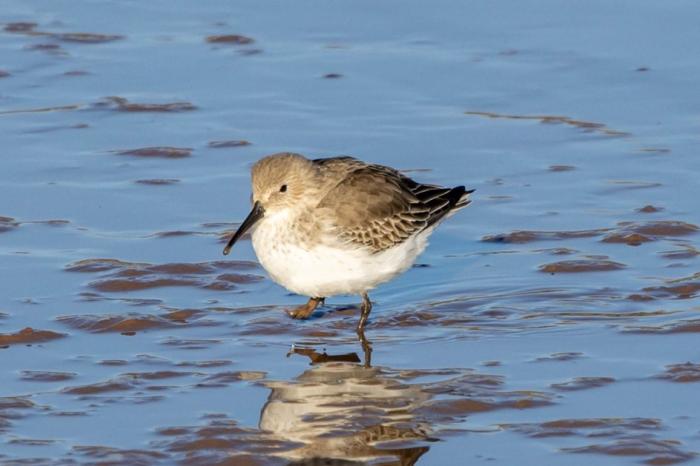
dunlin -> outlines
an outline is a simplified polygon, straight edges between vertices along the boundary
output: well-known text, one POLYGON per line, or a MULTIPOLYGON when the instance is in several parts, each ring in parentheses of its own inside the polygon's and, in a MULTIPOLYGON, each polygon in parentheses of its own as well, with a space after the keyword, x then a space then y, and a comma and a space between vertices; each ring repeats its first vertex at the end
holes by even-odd
POLYGON ((307 319, 326 297, 343 294, 357 294, 362 297, 361 314, 357 329, 362 332, 372 307, 368 291, 406 271, 427 245, 427 238, 441 221, 470 203, 469 194, 474 191, 461 186, 451 188, 419 183, 390 167, 366 163, 351 157, 340 157, 310 160, 297 153, 281 153, 268 156, 258 161, 252 168, 252 210, 229 241, 223 252, 227 255, 236 241, 248 230, 252 230, 252 243, 258 259, 273 280, 294 293, 311 297, 306 304, 289 312, 293 318, 307 319))

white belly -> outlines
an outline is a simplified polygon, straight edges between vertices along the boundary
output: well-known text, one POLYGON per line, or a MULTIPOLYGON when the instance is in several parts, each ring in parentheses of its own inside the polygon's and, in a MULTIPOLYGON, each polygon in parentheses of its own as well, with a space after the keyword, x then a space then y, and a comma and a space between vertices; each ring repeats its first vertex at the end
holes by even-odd
POLYGON ((367 291, 407 270, 427 245, 427 241, 430 231, 426 231, 392 248, 373 255, 363 249, 344 246, 334 247, 322 244, 305 247, 297 242, 287 229, 288 219, 281 215, 263 218, 252 235, 252 243, 258 259, 274 281, 295 293, 313 297, 326 297, 341 294, 359 294, 367 291))

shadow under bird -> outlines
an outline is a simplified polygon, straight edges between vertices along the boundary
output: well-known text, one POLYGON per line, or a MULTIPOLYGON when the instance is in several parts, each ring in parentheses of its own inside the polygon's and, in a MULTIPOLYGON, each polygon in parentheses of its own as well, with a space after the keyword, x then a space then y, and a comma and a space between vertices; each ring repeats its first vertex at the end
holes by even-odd
POLYGON ((427 246, 427 239, 441 221, 470 203, 469 196, 473 191, 461 186, 451 188, 419 183, 390 167, 362 162, 352 157, 337 157, 311 160, 295 153, 279 153, 262 158, 252 167, 252 210, 231 238, 223 251, 226 256, 240 237, 251 229, 252 245, 260 262, 273 280, 294 293, 311 297, 307 303, 289 312, 290 316, 300 319, 308 318, 327 296, 355 294, 362 296, 361 314, 357 329, 362 332, 372 307, 368 291, 406 271, 427 246))

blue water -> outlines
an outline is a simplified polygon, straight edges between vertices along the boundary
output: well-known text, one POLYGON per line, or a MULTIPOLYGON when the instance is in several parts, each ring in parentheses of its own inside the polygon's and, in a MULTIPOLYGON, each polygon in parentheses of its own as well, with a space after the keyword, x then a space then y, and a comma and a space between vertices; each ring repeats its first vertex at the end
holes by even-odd
MULTIPOLYGON (((698 92, 700 34, 697 2, 381 2, 91 2, 5 0, 0 16, 0 206, 0 286, 0 340, 27 327, 61 333, 63 337, 26 346, 19 338, 0 351, 0 463, 93 464, 100 460, 126 464, 216 463, 239 453, 255 464, 285 464, 315 457, 425 465, 450 464, 456 456, 474 464, 635 464, 646 461, 696 461, 700 448, 694 404, 700 368, 678 383, 668 378, 668 364, 698 363, 698 224, 698 92), (439 228, 417 267, 371 294, 376 304, 366 336, 373 342, 373 370, 346 363, 313 365, 303 355, 286 356, 292 345, 334 355, 363 351, 354 334, 356 297, 336 297, 319 316, 307 322, 289 321, 283 310, 303 302, 266 278, 225 290, 206 288, 223 271, 146 276, 196 281, 193 285, 101 292, 94 283, 113 279, 114 271, 72 272, 65 270, 80 260, 106 258, 149 264, 202 263, 223 260, 219 239, 248 213, 249 168, 256 159, 281 150, 317 157, 345 154, 406 170, 419 181, 477 188, 472 205, 439 228), (159 321, 155 328, 99 332, 75 325, 78 320, 131 314, 159 321), (619 262, 622 270, 547 274, 540 266, 568 260, 619 262), (194 110, 121 112, 112 95, 134 104, 190 103, 194 110), (118 152, 156 146, 193 149, 189 158, 137 157, 118 152), (559 435, 530 435, 528 429, 545 432, 547 421, 601 419, 593 429, 579 426, 559 435), (613 383, 568 392, 551 386, 580 377, 611 377, 613 383), (109 381, 122 383, 123 389, 76 396, 70 388, 109 381), (67 379, 41 382, 22 376, 26 370, 71 372, 67 379), (255 41, 245 45, 207 43, 208 35, 241 34, 255 41), (89 44, 68 40, 76 32, 122 36, 89 44), (611 235, 642 234, 642 245, 603 241, 611 235), (484 241, 486 236, 528 231, 523 241, 484 241), (186 371, 177 377, 139 379, 133 372, 186 371), (183 323, 162 317, 174 309, 195 309, 183 323), (210 141, 245 140, 252 144, 233 148, 210 148, 210 141), (655 429, 636 426, 634 418, 658 419, 655 429), (214 387, 208 377, 225 372, 235 373, 214 387), (375 437, 377 425, 404 438, 375 437), (154 179, 179 180, 163 186, 135 182, 154 179), (581 353, 572 358, 536 360, 565 352, 581 353), (215 360, 227 363, 194 367, 183 363, 215 360), (200 426, 229 426, 228 430, 200 432, 200 426), (560 233, 596 229, 578 238, 560 233), (622 428, 607 418, 628 420, 622 428), (657 212, 638 212, 651 204, 657 212)), ((251 245, 244 241, 231 259, 255 261, 251 245)), ((262 268, 236 271, 266 277, 262 268)))

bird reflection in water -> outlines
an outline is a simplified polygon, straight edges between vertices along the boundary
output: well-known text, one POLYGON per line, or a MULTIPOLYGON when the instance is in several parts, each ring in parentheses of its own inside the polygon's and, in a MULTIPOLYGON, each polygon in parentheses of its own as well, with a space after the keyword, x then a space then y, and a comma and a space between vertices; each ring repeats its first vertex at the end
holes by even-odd
POLYGON ((271 392, 261 412, 259 428, 281 439, 302 445, 279 454, 291 461, 289 465, 359 465, 368 463, 385 466, 412 466, 429 448, 424 442, 435 441, 430 436, 431 427, 415 414, 432 396, 418 384, 412 385, 404 383, 397 375, 388 370, 371 366, 371 345, 362 334, 360 340, 364 355, 363 365, 357 353, 335 354, 321 353, 312 348, 293 348, 287 356, 300 355, 308 357, 312 367, 291 381, 268 382, 271 392))

